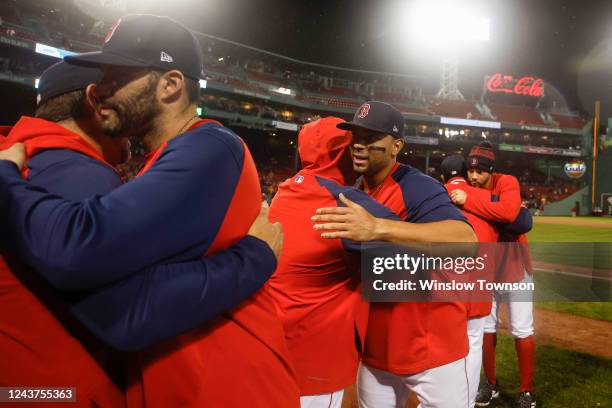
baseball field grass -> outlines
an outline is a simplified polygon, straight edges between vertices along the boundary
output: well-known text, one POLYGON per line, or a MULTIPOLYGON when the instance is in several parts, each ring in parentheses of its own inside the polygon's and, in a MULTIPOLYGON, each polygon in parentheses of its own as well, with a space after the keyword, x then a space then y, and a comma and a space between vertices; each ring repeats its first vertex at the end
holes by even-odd
MULTIPOLYGON (((612 360, 608 358, 579 352, 537 342, 535 380, 539 407, 551 408, 582 407, 612 407, 612 360)), ((612 243, 612 218, 573 217, 545 217, 534 219, 534 227, 529 236, 534 260, 544 264, 569 266, 564 270, 587 268, 596 269, 606 277, 610 278, 608 270, 612 268, 610 250, 612 243), (564 243, 560 244, 542 244, 538 243, 564 243)), ((519 376, 513 337, 501 333, 498 337, 497 366, 497 375, 502 392, 499 400, 491 406, 503 408, 516 407, 516 397, 519 392, 519 376)), ((536 289, 565 293, 569 290, 582 293, 595 292, 608 300, 612 289, 611 281, 601 280, 591 280, 536 270, 535 277, 536 289)), ((560 300, 553 302, 536 301, 536 308, 608 322, 612 321, 612 302, 594 302, 590 301, 576 302, 560 300)), ((536 298, 553 298, 552 293, 536 294, 536 298)), ((585 350, 589 350, 588 345, 591 338, 584 338, 585 350)), ((572 331, 572 327, 567 327, 568 332, 572 331)))
POLYGON ((536 307, 549 310, 600 320, 612 322, 612 304, 609 302, 536 302, 536 307))
MULTIPOLYGON (((533 229, 528 236, 534 260, 546 263, 579 267, 595 268, 602 272, 604 277, 611 278, 610 273, 605 271, 611 269, 612 227, 612 218, 582 217, 575 218, 567 217, 535 217, 533 229)), ((597 302, 591 301, 575 302, 567 301, 561 294, 571 291, 587 296, 589 291, 593 291, 601 297, 608 300, 612 290, 612 282, 604 280, 595 280, 591 282, 576 278, 536 270, 535 280, 536 290, 549 292, 535 294, 537 299, 555 299, 557 293, 558 301, 536 301, 536 307, 601 320, 612 321, 612 302, 597 302)))
POLYGON ((586 217, 534 217, 534 225, 532 231, 528 234, 529 242, 603 242, 612 242, 612 218, 586 217))
MULTIPOLYGON (((612 402, 612 360, 543 344, 538 344, 536 354, 535 382, 539 407, 546 408, 565 408, 574 407, 587 408, 610 407, 612 402)), ((502 408, 517 408, 516 399, 519 393, 519 379, 517 361, 513 338, 506 335, 498 335, 497 360, 497 375, 501 390, 500 398, 490 406, 502 408)))
MULTIPOLYGON (((536 364, 534 381, 539 408, 597 408, 612 407, 612 359, 605 356, 611 356, 609 344, 612 345, 612 302, 570 301, 572 292, 585 294, 594 293, 603 297, 612 290, 612 282, 604 280, 591 280, 580 277, 580 271, 586 270, 604 274, 611 268, 612 218, 576 217, 535 217, 533 230, 528 235, 533 258, 541 267, 535 271, 536 297, 536 364), (537 301, 541 298, 557 301, 537 301)), ((519 376, 514 340, 508 333, 507 328, 498 334, 496 369, 502 395, 489 406, 495 408, 516 408, 519 391, 519 376)), ((358 406, 355 396, 355 390, 351 386, 345 395, 343 408, 354 408, 358 406)), ((415 408, 418 403, 413 400, 407 404, 407 408, 415 408)))

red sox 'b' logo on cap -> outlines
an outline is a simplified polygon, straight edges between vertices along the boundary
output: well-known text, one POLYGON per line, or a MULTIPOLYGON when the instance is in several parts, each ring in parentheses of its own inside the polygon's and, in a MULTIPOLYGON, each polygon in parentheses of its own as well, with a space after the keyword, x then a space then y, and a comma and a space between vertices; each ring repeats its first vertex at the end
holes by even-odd
POLYGON ((472 157, 470 160, 470 166, 476 167, 478 164, 478 159, 476 157, 472 157))
POLYGON ((365 118, 368 114, 370 109, 370 105, 368 104, 364 104, 359 108, 358 117, 361 118, 365 118))
POLYGON ((104 42, 105 43, 109 42, 111 38, 115 32, 116 28, 118 27, 121 22, 121 19, 119 19, 113 24, 109 32, 106 36, 104 42))

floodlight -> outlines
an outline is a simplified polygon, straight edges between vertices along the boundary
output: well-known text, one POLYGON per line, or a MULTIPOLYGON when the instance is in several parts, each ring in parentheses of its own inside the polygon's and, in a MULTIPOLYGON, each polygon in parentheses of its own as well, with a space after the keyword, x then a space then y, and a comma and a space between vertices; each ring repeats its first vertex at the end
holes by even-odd
POLYGON ((417 2, 407 9, 407 27, 411 36, 427 43, 443 43, 455 44, 468 43, 472 41, 489 41, 490 20, 482 15, 473 2, 464 1, 430 0, 417 2))

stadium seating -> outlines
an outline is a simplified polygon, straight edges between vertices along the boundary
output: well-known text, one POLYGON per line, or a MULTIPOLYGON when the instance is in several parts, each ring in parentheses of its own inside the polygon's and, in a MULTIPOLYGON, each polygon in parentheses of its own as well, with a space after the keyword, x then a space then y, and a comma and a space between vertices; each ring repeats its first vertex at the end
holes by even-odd
POLYGON ((263 94, 268 94, 268 90, 254 84, 238 79, 232 77, 218 78, 209 78, 209 81, 221 83, 235 88, 263 94))
POLYGON ((408 114, 431 115, 432 113, 425 107, 413 106, 397 105, 397 107, 402 113, 407 114, 408 114))
POLYGON ((523 199, 532 204, 534 208, 542 202, 542 198, 547 203, 560 201, 577 192, 581 188, 579 184, 561 184, 557 186, 548 186, 536 184, 522 184, 521 185, 521 195, 523 199))
POLYGON ((32 3, 22 9, 17 10, 14 5, 4 4, 0 7, 0 15, 2 23, 1 29, 3 34, 36 42, 44 43, 78 52, 91 51, 102 44, 103 36, 90 35, 91 19, 83 16, 81 21, 76 20, 64 21, 56 13, 50 12, 42 3, 39 10, 31 9, 32 3), (73 46, 74 41, 81 42, 82 46, 73 46))
POLYGON ((429 109, 434 115, 467 119, 483 119, 480 113, 473 102, 467 101, 437 99, 433 99, 429 105, 429 109))
POLYGON ((321 91, 335 95, 352 98, 357 98, 359 97, 357 93, 353 90, 348 88, 336 87, 332 87, 330 88, 322 88, 321 91))
POLYGON ((32 41, 36 41, 39 40, 35 35, 29 32, 17 30, 10 28, 6 27, 2 27, 2 29, 1 33, 8 36, 13 37, 19 38, 32 41))
POLYGON ((263 83, 277 87, 288 87, 288 83, 280 81, 281 79, 271 74, 260 72, 250 70, 246 70, 246 76, 249 80, 263 83))
POLYGON ((557 114, 551 114, 551 116, 556 123, 557 123, 559 127, 564 128, 569 128, 582 129, 586 123, 586 122, 583 118, 576 116, 565 115, 557 114))
POLYGON ((304 82, 303 85, 304 90, 309 93, 313 93, 324 96, 344 98, 355 99, 359 98, 359 96, 354 90, 346 88, 338 87, 334 87, 326 88, 318 84, 314 84, 310 82, 304 82))
POLYGON ((305 96, 296 98, 299 100, 303 100, 317 104, 335 107, 342 108, 351 109, 355 109, 359 107, 361 103, 357 101, 353 101, 342 99, 330 97, 310 95, 305 96))
MULTIPOLYGON (((392 104, 408 117, 409 126, 419 128, 420 124, 428 123, 427 130, 417 131, 418 135, 442 139, 436 150, 428 149, 435 155, 446 149, 463 149, 483 139, 483 131, 465 129, 462 135, 459 127, 430 124, 440 116, 480 120, 497 120, 510 123, 576 129, 583 129, 586 119, 570 114, 540 112, 532 107, 512 105, 510 99, 491 97, 496 102, 478 106, 472 101, 453 101, 436 98, 433 84, 371 73, 367 75, 341 70, 330 71, 266 56, 260 60, 252 50, 247 53, 226 44, 201 36, 205 62, 204 70, 211 85, 207 91, 202 93, 204 113, 247 132, 259 132, 252 139, 252 149, 262 176, 262 185, 269 195, 274 192, 278 184, 291 175, 293 157, 288 158, 288 134, 280 134, 271 121, 278 120, 299 125, 329 114, 348 118, 365 100, 381 100, 392 104), (295 94, 295 98, 285 98, 269 90, 274 87, 290 88, 295 94), (267 100, 257 97, 265 94, 267 100)), ((22 10, 18 0, 0 3, 0 35, 24 39, 76 51, 91 51, 99 48, 109 24, 78 14, 78 9, 68 18, 61 18, 47 8, 40 8, 35 4, 22 10)), ((485 130, 487 139, 496 145, 503 144, 544 147, 538 155, 559 155, 550 147, 568 149, 584 153, 577 146, 582 145, 581 136, 566 132, 558 133, 511 129, 503 124, 500 130, 485 130)), ((31 51, 15 47, 0 63, 5 78, 34 79, 53 59, 44 56, 32 57, 31 51)), ((549 202, 563 199, 578 189, 576 185, 555 181, 553 188, 545 183, 552 181, 541 174, 534 172, 520 178, 523 195, 534 202, 545 198, 549 202)), ((517 177, 529 166, 528 160, 521 160, 517 177)), ((124 172, 132 176, 140 164, 136 162, 124 172)))
POLYGON ((507 122, 521 124, 531 124, 545 126, 547 125, 536 110, 530 107, 524 106, 511 105, 488 103, 488 105, 495 119, 502 122, 507 122))
POLYGON ((400 93, 377 91, 372 94, 372 99, 382 101, 389 103, 413 103, 414 99, 407 95, 400 93))
POLYGON ((223 65, 209 64, 205 64, 204 69, 205 73, 213 72, 221 74, 228 76, 232 76, 231 72, 229 68, 223 65))

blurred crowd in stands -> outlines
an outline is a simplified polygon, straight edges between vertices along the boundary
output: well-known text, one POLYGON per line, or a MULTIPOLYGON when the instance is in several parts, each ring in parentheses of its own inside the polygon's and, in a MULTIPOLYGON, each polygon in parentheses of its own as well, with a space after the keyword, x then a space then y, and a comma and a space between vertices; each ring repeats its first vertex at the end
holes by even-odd
MULTIPOLYGON (((287 141, 287 135, 278 135, 272 136, 268 133, 260 130, 239 128, 235 131, 243 138, 249 147, 257 166, 263 198, 270 202, 278 190, 279 184, 289 178, 296 172, 295 165, 295 137, 287 141)), ((539 170, 519 164, 501 161, 498 171, 514 175, 520 182, 523 204, 528 208, 543 212, 544 205, 565 199, 585 186, 585 181, 568 180, 567 178, 545 174, 546 170, 539 170)), ((132 145, 133 154, 131 161, 120 168, 123 177, 126 181, 133 178, 144 164, 144 150, 138 140, 133 140, 132 145)), ((413 151, 406 147, 406 154, 399 155, 399 161, 416 167, 423 171, 422 160, 411 154, 413 151)), ((431 158, 432 162, 439 163, 443 158, 442 153, 438 151, 435 156, 431 158)), ((439 176, 434 166, 427 173, 434 177, 439 176)))
POLYGON ((0 5, 0 33, 13 37, 36 41, 57 47, 79 52, 90 51, 101 45, 111 25, 79 13, 71 2, 67 2, 63 5, 59 2, 55 2, 51 7, 50 3, 31 0, 4 0, 0 5))
MULTIPOLYGON (((360 104, 367 100, 382 100, 393 104, 408 117, 407 136, 438 139, 440 147, 451 150, 486 139, 497 145, 501 144, 582 150, 580 135, 560 134, 558 128, 582 129, 588 121, 563 109, 548 110, 517 104, 503 104, 480 97, 467 100, 447 100, 434 97, 435 89, 424 90, 427 86, 418 79, 400 75, 355 71, 336 70, 331 67, 313 67, 205 37, 200 36, 205 56, 205 73, 210 84, 202 99, 203 116, 211 116, 236 129, 250 147, 258 167, 263 195, 269 200, 273 197, 280 183, 294 173, 295 130, 289 135, 277 130, 272 120, 299 126, 328 114, 350 116, 360 104), (538 127, 527 131, 423 124, 419 118, 435 116, 475 120, 506 122, 538 127), (545 129, 558 129, 549 133, 545 129)), ((70 2, 41 2, 34 0, 5 0, 0 3, 0 35, 16 41, 27 40, 77 52, 90 51, 100 47, 111 25, 86 15, 70 2)), ((580 188, 580 184, 559 179, 520 166, 507 170, 519 178, 526 204, 534 209, 546 203, 563 199, 580 188)), ((48 66, 54 62, 54 58, 32 53, 30 49, 0 44, 0 74, 36 77, 48 66)), ((143 151, 136 145, 133 160, 121 169, 127 179, 134 177, 144 162, 143 151)), ((421 158, 406 154, 400 160, 421 164, 421 158)))
POLYGON ((33 58, 31 53, 20 50, 4 45, 0 44, 0 72, 9 75, 19 75, 29 77, 36 77, 50 65, 46 58, 33 58))
MULTIPOLYGON (((581 128, 587 123, 581 117, 564 112, 549 112, 532 107, 486 102, 481 98, 462 101, 443 100, 433 96, 434 90, 424 91, 424 85, 418 80, 407 76, 361 72, 336 71, 319 67, 316 69, 278 58, 268 58, 264 60, 257 53, 201 36, 206 61, 205 70, 209 81, 225 85, 232 89, 269 99, 273 96, 318 106, 353 110, 365 100, 383 100, 395 104, 403 113, 416 115, 441 116, 478 120, 489 120, 556 128, 560 127, 581 128)), ((110 23, 97 20, 81 12, 69 2, 55 2, 51 3, 28 0, 7 0, 0 3, 0 34, 11 37, 34 41, 78 52, 92 50, 99 47, 110 28, 110 23)), ((39 74, 39 68, 33 63, 21 60, 0 62, 6 71, 39 74)), ((260 116, 262 109, 245 109, 240 113, 260 116)), ((302 117, 284 119, 292 122, 303 123, 302 117)), ((269 112, 270 116, 280 119, 276 113, 269 112)))

